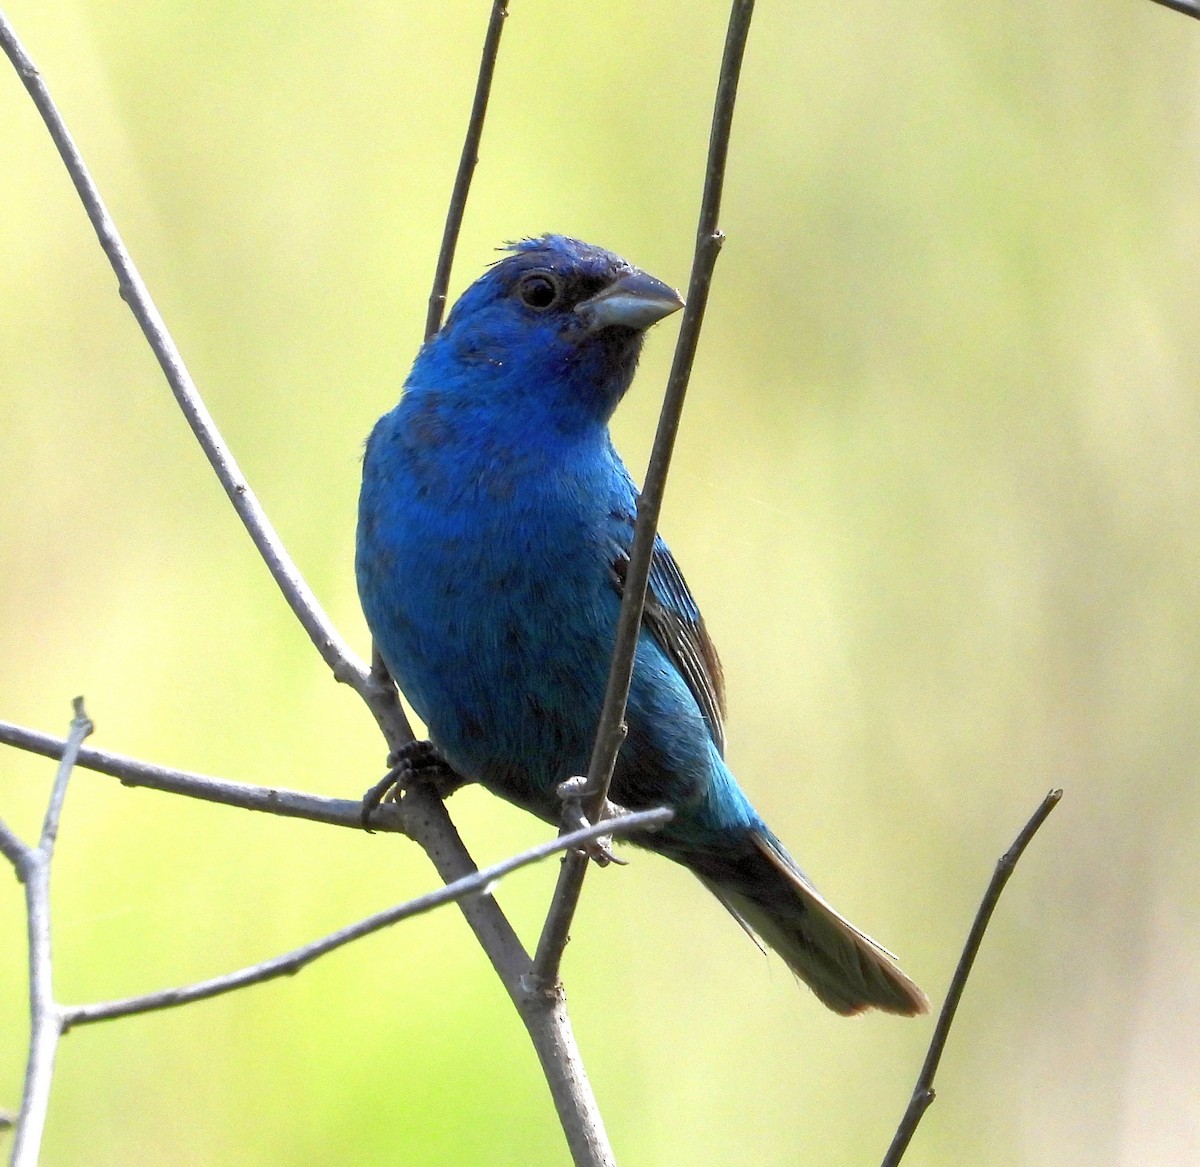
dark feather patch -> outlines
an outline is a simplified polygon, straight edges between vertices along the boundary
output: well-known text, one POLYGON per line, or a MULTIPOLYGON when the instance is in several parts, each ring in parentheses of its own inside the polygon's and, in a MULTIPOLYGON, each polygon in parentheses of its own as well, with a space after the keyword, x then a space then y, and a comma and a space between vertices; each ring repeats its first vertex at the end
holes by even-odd
MULTIPOLYGON (((678 566, 663 539, 657 538, 652 558, 643 621, 665 654, 679 672, 697 702, 718 751, 723 755, 725 746, 723 724, 725 709, 723 673, 716 649, 706 630, 703 619, 678 566)), ((629 562, 627 554, 621 554, 613 563, 613 577, 619 592, 623 592, 629 562)))

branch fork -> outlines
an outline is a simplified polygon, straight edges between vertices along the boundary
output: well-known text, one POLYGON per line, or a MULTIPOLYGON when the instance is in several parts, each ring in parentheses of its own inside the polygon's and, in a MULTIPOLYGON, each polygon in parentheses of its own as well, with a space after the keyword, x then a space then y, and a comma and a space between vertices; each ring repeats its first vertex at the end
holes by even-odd
MULTIPOLYGON (((615 1161, 567 1019, 559 968, 589 859, 619 862, 609 849, 609 836, 658 827, 671 816, 666 809, 629 813, 607 803, 608 788, 624 734, 624 715, 662 498, 715 265, 725 238, 718 221, 736 94, 753 7, 753 0, 733 0, 716 96, 688 296, 654 445, 639 502, 609 681, 587 774, 563 783, 563 828, 558 838, 482 871, 476 869, 441 801, 426 783, 411 783, 401 803, 378 806, 370 818, 372 829, 405 832, 425 849, 446 886, 268 961, 194 985, 97 1005, 61 1006, 53 998, 49 916, 49 870, 69 776, 76 763, 117 776, 122 781, 252 809, 353 827, 363 825, 364 804, 230 782, 171 770, 81 746, 91 727, 80 700, 66 741, 0 722, 0 741, 61 759, 37 846, 31 848, 0 820, 0 850, 25 885, 28 918, 32 1035, 25 1094, 11 1162, 14 1167, 35 1167, 58 1038, 71 1026, 181 1004, 289 973, 345 943, 444 902, 457 902, 518 1010, 541 1061, 576 1167, 612 1167, 615 1161), (489 891, 502 874, 561 850, 566 854, 536 952, 530 957, 489 891)), ((0 12, 0 42, 49 131, 118 280, 120 296, 130 306, 199 444, 281 592, 337 681, 354 687, 377 721, 393 755, 412 746, 413 733, 378 651, 369 667, 356 657, 327 617, 280 541, 211 418, 33 61, 0 12)), ((997 867, 960 959, 922 1071, 883 1167, 897 1165, 933 1095, 933 1079, 965 982, 1000 893, 1025 847, 1062 795, 1053 790, 997 867)), ((468 126, 442 238, 425 326, 427 338, 441 325, 454 254, 478 153, 508 2, 493 0, 468 126)), ((1199 0, 1154 0, 1185 15, 1200 19, 1199 0)), ((387 787, 377 783, 378 802, 400 776, 397 772, 387 787)))

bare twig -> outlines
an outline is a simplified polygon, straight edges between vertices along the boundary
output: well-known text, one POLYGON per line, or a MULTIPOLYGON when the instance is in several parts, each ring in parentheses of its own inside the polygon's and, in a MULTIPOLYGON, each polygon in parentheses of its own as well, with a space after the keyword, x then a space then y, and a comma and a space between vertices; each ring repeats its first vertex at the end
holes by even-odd
MULTIPOLYGON (((15 66, 55 142, 118 279, 121 294, 130 305, 209 461, 291 607, 338 680, 351 684, 367 704, 393 751, 412 739, 412 729, 384 672, 369 670, 352 653, 325 616, 278 539, 207 412, 160 317, 37 70, 1 11, 0 43, 15 66)), ((596 1104, 582 1067, 559 990, 547 993, 530 989, 530 959, 494 898, 476 896, 460 903, 467 921, 518 1008, 538 1054, 574 1158, 578 1167, 605 1167, 613 1162, 596 1104)), ((444 882, 470 874, 476 869, 442 803, 425 787, 417 786, 403 799, 403 819, 407 833, 426 850, 444 882)))
POLYGON ((1196 19, 1200 19, 1200 0, 1154 0, 1154 2, 1173 10, 1196 19))
MULTIPOLYGON (((738 81, 754 5, 752 0, 734 0, 731 8, 710 133, 705 182, 687 300, 649 464, 637 508, 634 537, 624 587, 608 684, 590 761, 587 785, 590 817, 596 821, 602 813, 617 756, 626 734, 624 719, 654 546, 665 486, 715 266, 724 238, 718 222, 738 81)), ((548 985, 556 980, 587 866, 587 856, 572 852, 565 857, 535 957, 535 972, 548 985)))
POLYGON ((977 912, 950 985, 910 1101, 881 1167, 897 1167, 904 1155, 922 1117, 935 1098, 933 1083, 965 986, 989 923, 1006 884, 1027 846, 1063 796, 1061 788, 1050 791, 997 864, 977 912))
MULTIPOLYGON (((604 1128, 603 1121, 574 1038, 561 985, 546 986, 532 975, 532 962, 503 912, 484 910, 495 905, 491 897, 471 897, 458 905, 493 963, 529 1035, 546 1079, 575 1167, 614 1167, 615 1162, 604 1128)), ((442 802, 426 784, 417 784, 403 799, 407 833, 425 849, 442 879, 448 883, 472 862, 442 802)))
MULTIPOLYGON (((531 960, 509 922, 490 896, 474 896, 458 900, 459 907, 501 978, 527 1030, 539 1058, 575 1163, 592 1167, 611 1167, 613 1160, 596 1103, 584 1072, 559 985, 545 991, 531 974, 531 960)), ((278 788, 262 787, 161 767, 105 751, 87 749, 79 751, 78 764, 118 778, 123 782, 238 807, 360 829, 361 802, 323 798, 278 788)), ((400 804, 383 804, 371 821, 376 830, 402 830, 425 850, 441 878, 449 885, 477 871, 441 801, 426 785, 418 784, 408 791, 400 804)), ((62 756, 66 743, 58 738, 0 721, 0 742, 51 757, 62 756)), ((610 820, 591 828, 591 837, 609 833, 616 821, 610 820)), ((566 836, 544 846, 559 850, 574 845, 566 836)), ((620 822, 621 831, 636 830, 641 818, 620 822)), ((0 846, 7 854, 9 833, 0 825, 0 846)), ((666 820, 662 810, 650 812, 650 823, 666 820)), ((72 1024, 92 1019, 74 1016, 72 1024)), ((195 987, 169 992, 192 992, 195 987)))
MULTIPOLYGON (((125 785, 143 787, 233 807, 361 830, 361 801, 316 796, 286 788, 249 784, 156 765, 123 755, 92 748, 79 748, 73 764, 117 778, 125 785)), ((51 758, 62 758, 70 741, 0 720, 0 745, 8 745, 51 758)), ((406 801, 382 803, 372 819, 372 827, 381 831, 406 832, 406 801)), ((10 836, 18 848, 23 846, 7 827, 0 821, 0 852, 8 854, 10 836)), ((607 821, 623 824, 625 832, 631 829, 628 817, 607 821)), ((589 839, 605 833, 598 829, 589 833, 589 839)), ((554 851, 568 848, 553 846, 554 851)))
POLYGON ((508 14, 506 0, 494 0, 483 47, 473 102, 450 201, 429 301, 425 330, 426 340, 440 329, 446 303, 447 292, 455 251, 476 164, 504 22, 508 14))
MULTIPOLYGON (((139 786, 231 806, 361 830, 361 801, 328 798, 277 787, 259 786, 160 766, 123 755, 92 748, 79 750, 77 765, 118 778, 124 785, 139 786)), ((6 744, 48 757, 61 757, 66 744, 63 739, 0 720, 0 744, 6 744)), ((388 803, 380 807, 372 821, 373 830, 397 832, 404 829, 400 804, 388 803)))
POLYGON ((183 413, 232 504, 289 605, 337 679, 361 688, 368 673, 327 617, 286 550, 217 429, 160 314, 130 256, 96 186, 38 70, 20 42, 6 17, 0 12, 0 43, 17 71, 47 127, 118 280, 120 296, 127 302, 157 359, 183 413))
POLYGON ((93 725, 85 713, 83 697, 76 697, 73 702, 74 717, 71 723, 65 748, 58 767, 50 798, 44 818, 38 848, 47 855, 47 863, 53 853, 68 783, 84 739, 93 732, 93 725))
MULTIPOLYGON (((483 46, 473 102, 450 200, 428 305, 425 329, 425 340, 435 334, 441 326, 455 252, 478 155, 504 23, 507 16, 507 0, 494 0, 483 46)), ((368 683, 373 700, 400 711, 399 734, 389 734, 389 745, 393 751, 412 740, 414 736, 397 700, 393 682, 378 646, 373 643, 370 673, 368 683)))
POLYGON ((22 841, 3 820, 0 820, 0 852, 19 874, 26 850, 26 846, 22 841))
POLYGON ((415 898, 379 912, 292 951, 242 969, 187 986, 97 1004, 62 1007, 63 1033, 78 1025, 154 1011, 212 997, 247 986, 297 972, 316 959, 358 939, 412 917, 477 894, 491 895, 493 885, 511 872, 611 832, 619 835, 656 827, 669 820, 673 813, 665 807, 647 811, 631 813, 545 841, 508 859, 415 898))
POLYGON ((53 854, 66 790, 81 744, 93 728, 84 711, 83 698, 76 698, 70 731, 63 750, 36 847, 26 847, 11 831, 5 830, 4 854, 13 861, 24 887, 26 900, 31 1031, 23 1092, 10 1163, 12 1167, 36 1167, 47 1114, 56 1051, 63 1029, 62 1011, 54 1000, 50 918, 50 877, 53 854))

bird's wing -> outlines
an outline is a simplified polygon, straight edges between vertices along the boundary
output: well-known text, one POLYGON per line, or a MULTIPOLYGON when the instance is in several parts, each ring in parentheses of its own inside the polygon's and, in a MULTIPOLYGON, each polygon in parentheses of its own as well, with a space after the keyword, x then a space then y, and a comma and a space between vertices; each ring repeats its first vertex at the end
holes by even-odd
MULTIPOLYGON (((708 634, 698 607, 674 558, 662 537, 656 537, 642 621, 682 677, 696 700, 719 752, 724 753, 723 719, 725 712, 723 673, 716 649, 708 634)), ((629 561, 627 552, 622 552, 613 564, 613 577, 619 591, 623 591, 629 561)))

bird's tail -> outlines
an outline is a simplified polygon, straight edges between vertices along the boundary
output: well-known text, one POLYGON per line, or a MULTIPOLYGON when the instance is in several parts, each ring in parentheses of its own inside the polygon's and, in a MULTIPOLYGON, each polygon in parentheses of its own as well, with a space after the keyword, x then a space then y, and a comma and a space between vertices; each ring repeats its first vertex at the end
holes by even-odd
POLYGON ((870 1008, 907 1016, 925 1013, 930 1006, 927 997, 897 965, 892 955, 847 921, 816 891, 776 839, 765 829, 743 829, 727 845, 674 856, 687 864, 745 928, 775 950, 826 1006, 842 1015, 853 1015, 870 1008))

